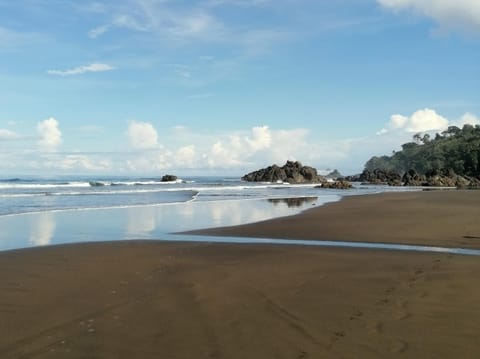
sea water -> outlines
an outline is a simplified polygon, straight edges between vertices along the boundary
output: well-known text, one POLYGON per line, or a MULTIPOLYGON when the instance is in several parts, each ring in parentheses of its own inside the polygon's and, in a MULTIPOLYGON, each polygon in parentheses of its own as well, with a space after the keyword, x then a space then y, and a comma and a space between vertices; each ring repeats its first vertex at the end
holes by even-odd
POLYGON ((155 178, 109 177, 91 178, 72 176, 50 178, 28 177, 0 179, 0 250, 64 243, 134 239, 162 239, 171 238, 170 233, 203 228, 244 224, 294 214, 312 207, 339 200, 342 196, 375 193, 386 191, 403 191, 412 189, 394 187, 357 185, 351 190, 320 189, 315 185, 292 185, 284 183, 246 183, 237 178, 215 177, 187 177, 171 182, 163 182, 155 178))

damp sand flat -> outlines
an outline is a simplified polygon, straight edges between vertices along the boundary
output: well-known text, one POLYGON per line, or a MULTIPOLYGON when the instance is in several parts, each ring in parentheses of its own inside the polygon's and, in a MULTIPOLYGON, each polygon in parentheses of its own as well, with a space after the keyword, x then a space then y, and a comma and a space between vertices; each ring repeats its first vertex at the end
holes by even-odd
POLYGON ((443 191, 431 191, 400 193, 385 193, 373 195, 344 197, 341 201, 314 208, 299 215, 275 219, 241 226, 218 228, 194 231, 189 233, 224 236, 239 236, 271 238, 304 239, 391 243, 418 245, 480 249, 480 191, 468 190, 445 190, 443 191))
POLYGON ((334 358, 401 358, 477 358, 480 354, 479 330, 480 322, 478 275, 480 271, 479 257, 403 252, 286 246, 216 244, 149 242, 95 243, 13 251, 0 254, 0 358, 334 358))
MULTIPOLYGON (((472 256, 356 249, 288 246, 124 241, 119 242, 79 244, 0 252, 0 358, 238 358, 420 358, 477 358, 480 354, 480 319, 479 258, 472 256)), ((474 241, 476 236, 475 201, 470 200, 479 192, 456 192, 445 192, 443 200, 427 192, 414 198, 417 208, 428 208, 432 215, 442 216, 442 201, 448 200, 456 218, 470 218, 471 226, 459 232, 460 240, 474 241)), ((336 204, 295 216, 298 229, 289 226, 297 238, 306 225, 311 232, 318 230, 313 219, 307 225, 304 218, 319 218, 336 204)), ((381 236, 368 236, 378 241, 393 242, 397 233, 389 229, 388 216, 375 216, 377 225, 385 228, 381 236)), ((412 200, 402 200, 402 195, 391 197, 397 210, 403 207, 417 225, 419 215, 411 212, 412 200)), ((442 220, 422 224, 437 231, 444 244, 451 243, 450 231, 436 229, 451 222, 442 220)), ((388 213, 391 204, 388 195, 369 197, 381 213, 388 213)), ((364 196, 341 201, 345 208, 370 205, 364 196)), ((357 211, 369 222, 371 211, 357 211)), ((410 233, 416 229, 411 228, 404 231, 406 238, 415 238, 410 233)), ((424 228, 420 243, 424 245, 427 232, 424 228)), ((279 219, 261 224, 267 229, 266 223, 278 225, 279 219)), ((343 225, 337 224, 338 233, 342 233, 343 225)), ((366 237, 361 226, 357 234, 366 237)))

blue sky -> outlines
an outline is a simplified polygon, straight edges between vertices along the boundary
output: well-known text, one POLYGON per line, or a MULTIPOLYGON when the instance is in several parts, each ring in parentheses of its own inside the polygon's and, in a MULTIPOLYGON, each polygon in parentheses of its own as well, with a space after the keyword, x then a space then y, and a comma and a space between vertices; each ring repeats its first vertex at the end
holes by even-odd
POLYGON ((480 124, 480 2, 473 0, 207 0, 200 1, 164 0, 73 1, 65 0, 0 0, 0 175, 21 174, 107 173, 112 174, 160 174, 168 172, 183 174, 239 174, 274 163, 282 164, 288 159, 300 160, 321 170, 337 168, 344 173, 359 172, 371 156, 391 153, 418 132, 440 131, 451 125, 480 124))

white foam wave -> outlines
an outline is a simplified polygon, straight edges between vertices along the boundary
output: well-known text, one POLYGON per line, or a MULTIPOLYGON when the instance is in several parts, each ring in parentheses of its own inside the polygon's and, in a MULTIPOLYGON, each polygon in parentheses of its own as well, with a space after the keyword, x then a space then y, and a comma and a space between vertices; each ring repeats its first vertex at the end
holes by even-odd
POLYGON ((0 194, 0 198, 14 198, 31 197, 43 196, 46 194, 44 193, 24 193, 20 194, 0 194))
POLYGON ((74 187, 79 188, 90 187, 90 184, 87 182, 70 182, 66 183, 47 183, 43 184, 33 183, 0 183, 0 189, 41 189, 62 188, 72 188, 74 187))
POLYGON ((86 211, 100 210, 123 209, 135 208, 148 207, 157 207, 175 205, 180 205, 194 201, 196 197, 196 194, 189 199, 184 201, 167 202, 157 203, 142 204, 122 205, 117 205, 98 207, 86 207, 64 208, 60 208, 45 210, 32 211, 17 213, 0 214, 0 217, 12 217, 28 215, 33 215, 41 213, 54 213, 63 212, 86 211))

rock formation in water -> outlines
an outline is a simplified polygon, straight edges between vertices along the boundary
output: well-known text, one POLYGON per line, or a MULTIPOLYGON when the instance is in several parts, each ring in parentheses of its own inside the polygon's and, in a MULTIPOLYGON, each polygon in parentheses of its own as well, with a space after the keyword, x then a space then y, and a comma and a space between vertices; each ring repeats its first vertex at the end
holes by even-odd
POLYGON ((303 166, 299 161, 287 161, 285 165, 281 167, 274 165, 243 175, 242 180, 250 182, 284 182, 293 184, 310 183, 322 183, 327 181, 323 176, 318 175, 317 171, 315 168, 308 166, 303 166))
POLYGON ((161 182, 172 182, 177 181, 178 177, 174 175, 167 174, 162 177, 161 182))

